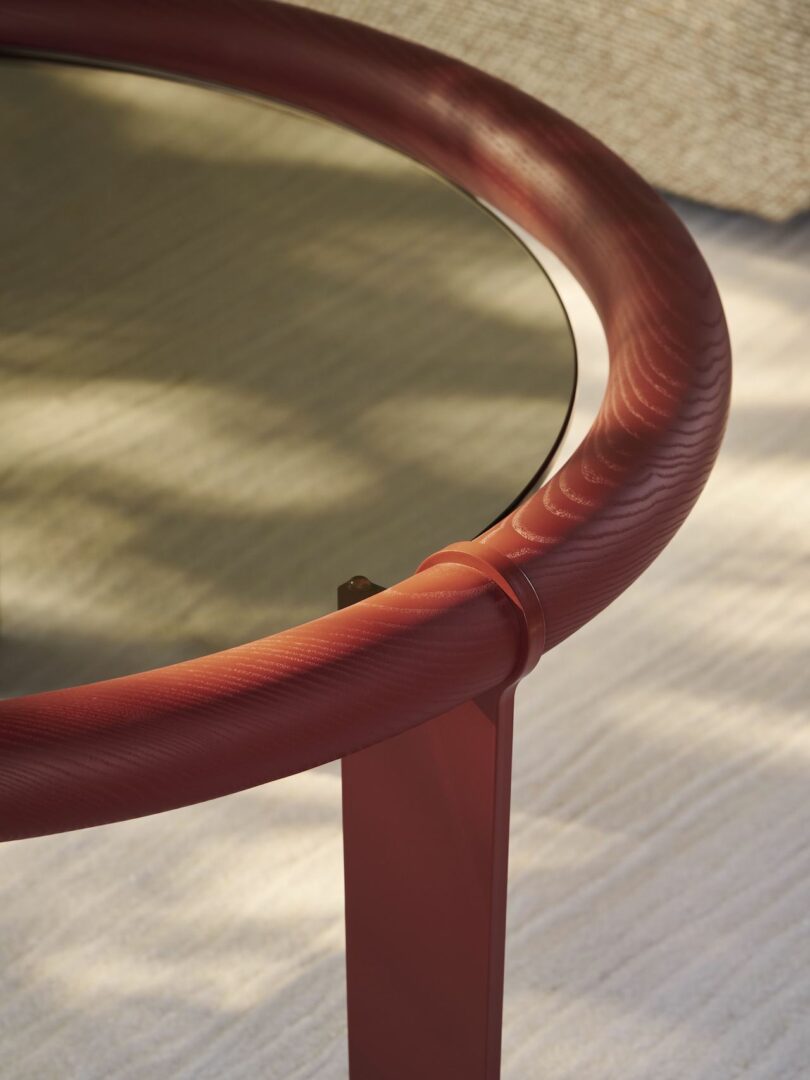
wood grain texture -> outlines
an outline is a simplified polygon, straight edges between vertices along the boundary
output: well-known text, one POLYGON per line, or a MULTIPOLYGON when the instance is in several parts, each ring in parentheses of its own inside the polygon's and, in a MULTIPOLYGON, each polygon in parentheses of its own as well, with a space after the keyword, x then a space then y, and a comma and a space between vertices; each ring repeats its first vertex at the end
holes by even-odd
MULTIPOLYGON (((693 505, 711 468, 724 430, 729 394, 729 346, 722 310, 711 276, 685 228, 651 189, 602 145, 541 103, 456 61, 356 25, 287 6, 253 0, 161 3, 42 0, 33 8, 0 3, 0 41, 9 49, 52 52, 163 71, 260 93, 310 109, 399 147, 500 209, 559 254, 586 287, 606 328, 611 358, 610 384, 595 424, 573 457, 546 486, 479 541, 520 564, 542 600, 549 648, 562 641, 617 597, 661 551, 693 505)), ((0 704, 0 836, 6 839, 86 826, 184 805, 305 769, 395 734, 504 680, 520 636, 509 600, 478 571, 442 565, 360 605, 252 645, 156 672, 0 704)))

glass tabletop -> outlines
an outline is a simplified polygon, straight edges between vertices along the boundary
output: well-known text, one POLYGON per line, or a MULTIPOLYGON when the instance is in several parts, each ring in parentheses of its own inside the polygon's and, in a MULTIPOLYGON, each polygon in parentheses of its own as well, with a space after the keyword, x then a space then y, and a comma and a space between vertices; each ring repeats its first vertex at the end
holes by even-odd
POLYGON ((512 507, 538 480, 565 428, 575 384, 575 351, 565 312, 540 265, 512 233, 482 206, 407 157, 349 130, 294 110, 215 89, 140 74, 11 58, 0 61, 0 134, 5 150, 0 182, 0 696, 50 689, 171 663, 266 635, 334 610, 337 585, 358 573, 386 586, 412 573, 424 556, 451 541, 472 538, 512 507))

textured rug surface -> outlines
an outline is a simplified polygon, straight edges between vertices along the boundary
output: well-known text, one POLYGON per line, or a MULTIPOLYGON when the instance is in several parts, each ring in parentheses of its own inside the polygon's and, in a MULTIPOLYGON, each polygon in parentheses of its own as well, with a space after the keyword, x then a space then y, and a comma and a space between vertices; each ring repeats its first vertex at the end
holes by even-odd
MULTIPOLYGON (((807 364, 810 221, 779 227, 684 203, 677 205, 714 269, 730 320, 736 364, 731 424, 721 458, 697 509, 667 551, 630 591, 597 620, 543 660, 518 693, 504 1038, 506 1080, 727 1080, 800 1080, 810 1060, 810 839, 808 835, 810 591, 808 460, 810 456, 810 375, 807 364)), ((155 818, 0 847, 0 1077, 4 1080, 215 1080, 265 1076, 288 1080, 339 1080, 346 1077, 338 767, 334 765, 254 791, 155 818)), ((583 355, 577 427, 595 407, 604 374, 585 302, 560 280, 583 355)))
POLYGON ((413 4, 392 0, 306 0, 304 5, 371 25, 455 56, 520 86, 586 127, 619 153, 654 184, 687 197, 780 220, 810 206, 810 9, 805 0, 777 0, 767 4, 754 0, 678 0, 664 5, 656 0, 579 0, 575 4, 549 0, 423 0, 413 4))

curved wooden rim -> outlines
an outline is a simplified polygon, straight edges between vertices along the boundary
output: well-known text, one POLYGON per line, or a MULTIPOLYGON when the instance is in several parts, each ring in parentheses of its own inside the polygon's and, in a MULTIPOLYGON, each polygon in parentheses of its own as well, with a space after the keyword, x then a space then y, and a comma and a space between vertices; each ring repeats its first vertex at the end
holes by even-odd
MULTIPOLYGON (((689 512, 711 469, 724 429, 730 386, 729 342, 719 299, 707 267, 680 221, 643 181, 599 142, 544 105, 494 78, 426 49, 344 20, 265 0, 40 0, 30 5, 0 0, 0 47, 66 55, 228 85, 313 110, 401 149, 505 213, 563 258, 591 296, 606 329, 611 365, 608 389, 593 428, 572 457, 546 485, 476 541, 484 558, 490 550, 519 565, 543 604, 547 649, 559 643, 619 595, 659 553, 689 512)), ((153 672, 0 702, 0 838, 11 839, 120 820, 216 797, 315 766, 400 732, 507 679, 522 639, 513 604, 493 580, 471 566, 434 565, 364 603, 261 641, 153 672)))

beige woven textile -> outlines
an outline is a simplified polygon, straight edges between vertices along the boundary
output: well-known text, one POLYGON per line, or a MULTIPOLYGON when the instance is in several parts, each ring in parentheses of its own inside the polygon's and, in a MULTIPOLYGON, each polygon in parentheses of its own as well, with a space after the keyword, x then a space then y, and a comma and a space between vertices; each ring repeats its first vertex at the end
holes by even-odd
POLYGON ((451 54, 505 79, 537 96, 592 131, 659 187, 693 199, 780 220, 810 206, 810 4, 805 0, 672 0, 668 4, 652 0, 579 0, 567 3, 556 0, 306 0, 305 5, 364 22, 451 54))

